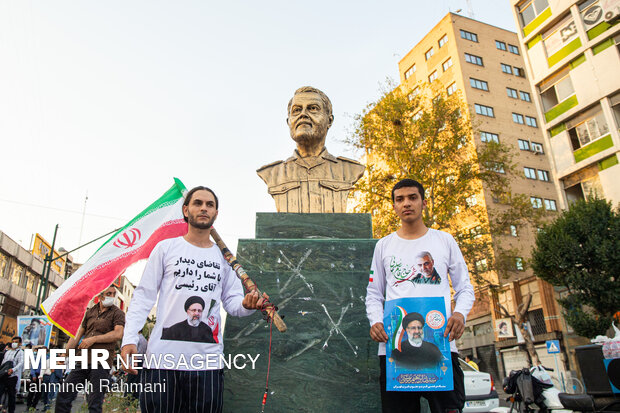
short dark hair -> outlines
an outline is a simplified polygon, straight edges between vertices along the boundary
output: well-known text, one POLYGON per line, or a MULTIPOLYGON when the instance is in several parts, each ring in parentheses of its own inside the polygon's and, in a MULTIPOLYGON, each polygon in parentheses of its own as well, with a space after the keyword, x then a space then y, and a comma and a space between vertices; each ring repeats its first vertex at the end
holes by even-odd
POLYGON ((420 194, 422 201, 425 197, 425 193, 423 185, 419 182, 412 179, 403 179, 401 180, 395 184, 392 190, 391 195, 392 202, 394 202, 395 196, 394 197, 395 190, 406 187, 417 187, 420 194))
MULTIPOLYGON (((194 193, 200 190, 205 190, 209 192, 214 196, 216 209, 217 211, 219 207, 219 201, 217 196, 214 192, 214 191, 207 187, 203 186, 198 186, 193 188, 192 188, 186 195, 185 199, 183 203, 183 206, 188 206, 194 193)), ((186 222, 188 222, 188 218, 184 216, 185 223, 186 222)))
POLYGON ((11 341, 16 340, 16 339, 20 342, 18 343, 22 343, 22 338, 20 336, 17 336, 13 337, 11 341))

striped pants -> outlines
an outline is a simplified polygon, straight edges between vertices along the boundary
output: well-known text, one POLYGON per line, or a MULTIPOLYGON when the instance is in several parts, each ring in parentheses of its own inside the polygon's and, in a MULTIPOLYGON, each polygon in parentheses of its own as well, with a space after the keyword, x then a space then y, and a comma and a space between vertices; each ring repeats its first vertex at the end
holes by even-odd
POLYGON ((141 375, 142 391, 140 395, 140 401, 141 411, 146 413, 221 413, 223 400, 223 370, 186 371, 155 369, 144 369, 141 375), (152 386, 147 386, 148 382, 152 386))

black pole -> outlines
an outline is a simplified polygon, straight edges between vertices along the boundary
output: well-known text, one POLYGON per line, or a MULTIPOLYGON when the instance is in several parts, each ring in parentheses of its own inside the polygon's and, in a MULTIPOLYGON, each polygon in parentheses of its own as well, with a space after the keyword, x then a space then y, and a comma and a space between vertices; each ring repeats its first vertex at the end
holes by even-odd
POLYGON ((44 268, 42 273, 41 282, 37 299, 36 310, 38 314, 42 313, 40 306, 41 300, 44 300, 47 289, 49 274, 53 260, 53 256, 56 238, 59 225, 57 224, 55 228, 52 245, 51 249, 44 259, 44 268))
POLYGON ((49 258, 49 263, 45 277, 45 287, 43 295, 43 299, 44 301, 47 295, 49 282, 49 275, 51 270, 51 266, 52 264, 55 260, 53 256, 54 255, 54 251, 55 243, 58 227, 59 226, 57 223, 55 230, 51 250, 48 256, 49 258))

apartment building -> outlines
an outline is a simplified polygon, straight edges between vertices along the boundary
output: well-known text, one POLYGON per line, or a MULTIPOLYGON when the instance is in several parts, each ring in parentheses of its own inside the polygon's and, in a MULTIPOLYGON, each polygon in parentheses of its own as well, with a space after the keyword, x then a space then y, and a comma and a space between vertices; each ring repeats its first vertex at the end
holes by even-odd
MULTIPOLYGON (((458 91, 469 107, 475 128, 475 144, 479 146, 493 140, 512 147, 520 176, 511 181, 511 192, 529 195, 533 207, 545 209, 552 219, 560 207, 550 164, 546 155, 548 144, 544 137, 523 57, 523 51, 516 33, 449 12, 399 63, 400 83, 413 91, 424 82, 445 89, 448 95, 458 91)), ((500 237, 503 245, 519 246, 525 256, 515 257, 514 268, 508 280, 489 274, 501 288, 499 295, 492 294, 486 286, 476 286, 477 301, 468 318, 466 331, 458 344, 463 355, 469 354, 481 360, 481 368, 492 373, 497 381, 508 371, 526 366, 526 355, 517 348, 518 339, 512 330, 508 336, 500 337, 497 329, 501 316, 499 309, 500 304, 513 315, 527 294, 532 294, 532 303, 529 309, 528 319, 539 354, 548 365, 554 361, 546 359, 545 340, 561 338, 563 328, 554 289, 547 283, 536 278, 530 269, 523 265, 523 260, 528 260, 537 229, 513 226, 509 234, 500 237)), ((476 202, 484 204, 488 213, 502 205, 486 190, 476 202)), ((496 236, 494 244, 501 240, 496 236)))
MULTIPOLYGON (((40 302, 56 290, 64 280, 64 272, 67 264, 63 261, 55 262, 50 271, 47 290, 42 287, 44 261, 37 255, 46 248, 49 253, 51 246, 39 236, 40 242, 36 244, 36 251, 28 251, 0 230, 0 341, 9 343, 13 336, 17 335, 17 315, 32 315, 36 314, 37 297, 41 297, 40 302), (58 272, 62 270, 63 274, 58 272)), ((59 335, 57 331, 53 335, 52 345, 59 344, 55 341, 66 337, 63 332, 59 335)), ((56 251, 55 256, 59 255, 56 251)))
POLYGON ((554 179, 561 207, 565 207, 572 201, 596 194, 615 203, 620 202, 620 168, 618 160, 618 152, 620 148, 620 55, 619 51, 620 31, 620 0, 511 0, 512 9, 518 28, 518 45, 523 51, 527 76, 533 91, 533 98, 544 133, 544 140, 551 162, 554 179))

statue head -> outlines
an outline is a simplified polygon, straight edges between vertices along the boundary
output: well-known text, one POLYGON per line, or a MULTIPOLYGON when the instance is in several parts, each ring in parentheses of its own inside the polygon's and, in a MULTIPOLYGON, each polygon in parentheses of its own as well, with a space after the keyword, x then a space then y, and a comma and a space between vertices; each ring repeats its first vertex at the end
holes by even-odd
POLYGON ((296 90, 293 97, 288 104, 288 112, 287 123, 289 127, 291 137, 296 143, 299 151, 302 156, 309 154, 317 155, 324 146, 328 129, 330 128, 333 122, 332 106, 328 97, 321 91, 315 88, 308 86, 304 86, 296 90))

